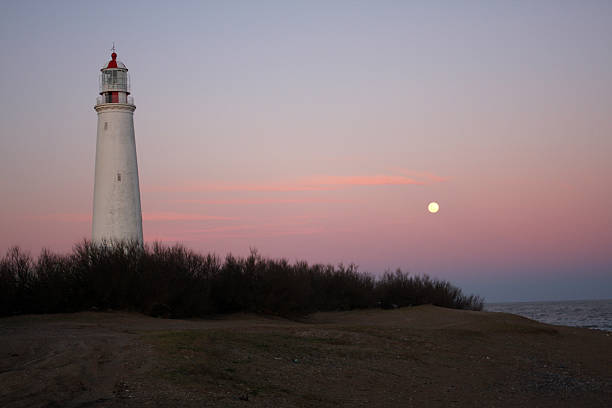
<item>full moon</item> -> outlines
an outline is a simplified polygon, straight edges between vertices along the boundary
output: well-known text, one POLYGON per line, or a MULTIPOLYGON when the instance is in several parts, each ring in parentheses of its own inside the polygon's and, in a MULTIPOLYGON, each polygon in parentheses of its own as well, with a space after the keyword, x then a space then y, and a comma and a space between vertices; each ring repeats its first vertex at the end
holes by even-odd
POLYGON ((430 202, 428 205, 428 211, 431 213, 437 213, 439 210, 439 204, 436 202, 430 202))

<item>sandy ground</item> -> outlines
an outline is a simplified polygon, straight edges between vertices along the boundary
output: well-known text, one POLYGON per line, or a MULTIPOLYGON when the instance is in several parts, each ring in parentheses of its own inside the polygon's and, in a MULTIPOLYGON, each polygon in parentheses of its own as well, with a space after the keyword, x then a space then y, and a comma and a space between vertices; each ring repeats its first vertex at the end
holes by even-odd
POLYGON ((612 406, 612 333, 547 325, 509 314, 461 311, 424 306, 386 311, 378 310, 320 313, 299 321, 240 315, 208 320, 167 320, 120 312, 20 316, 0 319, 0 407, 295 407, 608 407, 612 406))

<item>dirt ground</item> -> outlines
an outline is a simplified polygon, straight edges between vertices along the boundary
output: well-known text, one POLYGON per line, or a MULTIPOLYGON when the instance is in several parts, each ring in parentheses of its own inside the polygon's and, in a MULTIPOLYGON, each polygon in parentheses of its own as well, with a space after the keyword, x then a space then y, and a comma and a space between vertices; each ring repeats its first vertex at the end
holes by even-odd
POLYGON ((244 315, 205 320, 168 320, 121 312, 18 316, 0 319, 0 407, 401 407, 612 407, 612 333, 542 324, 509 314, 450 310, 428 306, 401 309, 319 313, 300 321, 244 315))

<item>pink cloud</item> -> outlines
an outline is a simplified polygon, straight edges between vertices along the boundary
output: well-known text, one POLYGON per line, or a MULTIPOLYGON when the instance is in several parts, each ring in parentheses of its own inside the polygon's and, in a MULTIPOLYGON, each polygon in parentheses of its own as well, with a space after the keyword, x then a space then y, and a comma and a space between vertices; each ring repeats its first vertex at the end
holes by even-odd
POLYGON ((146 192, 206 192, 210 191, 225 192, 239 191, 262 192, 287 192, 310 191, 317 191, 328 190, 331 188, 325 188, 314 186, 296 185, 276 183, 266 184, 240 184, 232 185, 206 184, 190 183, 188 184, 173 186, 155 186, 145 189, 146 192))
POLYGON ((315 225, 267 224, 245 224, 243 225, 222 226, 183 231, 178 231, 171 241, 199 241, 204 237, 209 238, 214 236, 215 239, 222 238, 264 238, 295 235, 311 235, 321 233, 325 231, 323 227, 315 225))
MULTIPOLYGON (((235 217, 215 216, 202 214, 192 213, 166 212, 143 212, 143 220, 150 221, 186 221, 207 220, 235 220, 235 217)), ((78 213, 58 213, 56 214, 50 214, 26 216, 22 218, 34 221, 47 221, 70 222, 91 222, 92 218, 92 214, 78 213)))
POLYGON ((90 222, 92 218, 92 214, 78 213, 57 213, 53 214, 33 215, 24 216, 23 218, 28 220, 37 221, 49 221, 72 222, 90 222))
POLYGON ((145 230, 145 241, 150 243, 154 242, 158 242, 175 243, 183 241, 179 236, 166 235, 157 233, 147 233, 145 230))
POLYGON ((217 200, 200 200, 196 199, 174 200, 169 200, 169 202, 185 204, 199 204, 222 205, 229 205, 233 204, 244 205, 255 205, 278 204, 293 204, 316 203, 347 203, 351 202, 350 200, 340 199, 327 199, 311 198, 289 199, 284 199, 267 198, 263 199, 239 199, 217 200))
POLYGON ((233 217, 215 216, 191 213, 163 212, 143 212, 143 220, 148 221, 184 221, 207 220, 234 220, 237 219, 233 217))
POLYGON ((304 191, 323 191, 336 190, 343 187, 358 186, 403 185, 423 185, 445 181, 446 179, 430 173, 420 172, 413 172, 410 177, 406 174, 407 170, 401 169, 404 175, 389 175, 385 174, 357 176, 337 176, 323 175, 286 182, 259 183, 249 184, 207 184, 191 183, 175 186, 156 186, 150 187, 145 191, 152 192, 188 192, 213 191, 293 192, 304 191))
POLYGON ((407 177, 401 176, 376 175, 374 176, 324 176, 316 177, 311 180, 311 183, 318 185, 352 186, 365 186, 388 185, 421 185, 425 184, 424 182, 415 180, 407 177))
POLYGON ((274 222, 255 222, 229 225, 217 225, 198 228, 185 229, 178 231, 174 231, 177 237, 182 237, 177 241, 200 241, 204 238, 261 238, 294 235, 309 235, 321 233, 329 229, 325 224, 326 217, 314 215, 294 215, 277 218, 274 222))

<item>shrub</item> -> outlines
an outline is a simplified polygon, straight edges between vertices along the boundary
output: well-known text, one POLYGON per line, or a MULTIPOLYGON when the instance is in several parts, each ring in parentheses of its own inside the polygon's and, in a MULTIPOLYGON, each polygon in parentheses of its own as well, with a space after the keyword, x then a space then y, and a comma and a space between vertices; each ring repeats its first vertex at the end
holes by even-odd
POLYGON ((238 312, 248 312, 292 316, 318 311, 343 310, 378 307, 389 308, 425 304, 462 309, 482 310, 483 299, 474 295, 465 296, 460 289, 445 281, 423 276, 413 276, 398 270, 393 273, 387 272, 378 279, 366 273, 361 273, 355 265, 310 265, 302 260, 292 264, 284 259, 266 259, 254 251, 246 258, 229 255, 222 261, 214 254, 203 256, 180 245, 169 247, 156 243, 144 246, 128 242, 110 242, 99 245, 84 241, 75 246, 70 254, 60 255, 43 250, 36 260, 17 247, 10 248, 0 260, 0 315, 39 313, 68 312, 91 309, 113 309, 132 310, 156 316, 173 317, 185 317, 238 312))

